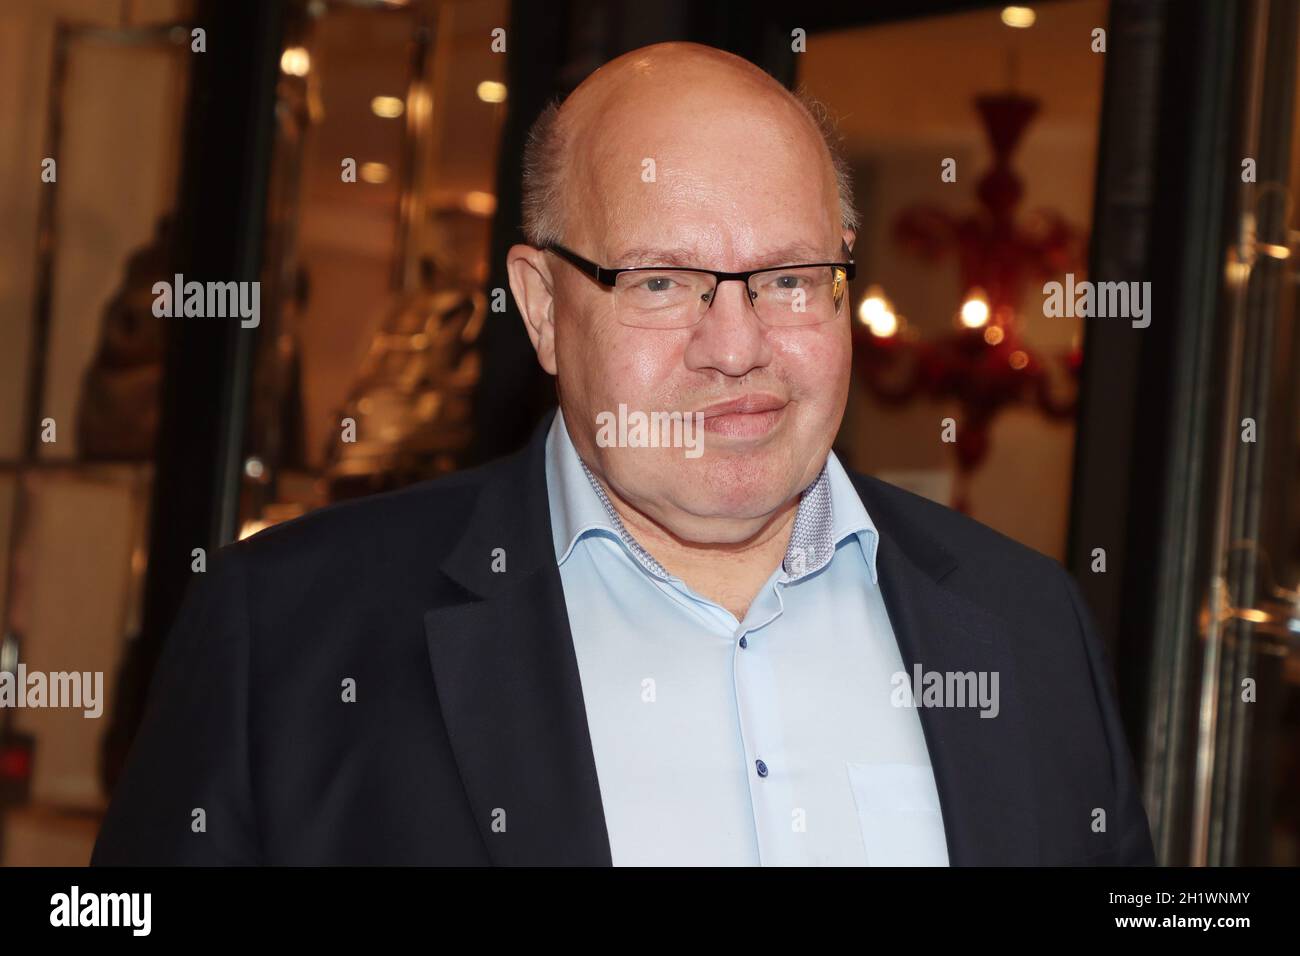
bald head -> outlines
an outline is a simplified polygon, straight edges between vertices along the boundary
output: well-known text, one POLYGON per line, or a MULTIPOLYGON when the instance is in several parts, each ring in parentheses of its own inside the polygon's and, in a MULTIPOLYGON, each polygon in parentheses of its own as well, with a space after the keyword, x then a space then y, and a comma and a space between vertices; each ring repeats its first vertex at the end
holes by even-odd
MULTIPOLYGON (((589 191, 603 164, 619 161, 629 138, 644 146, 645 157, 631 172, 642 176, 644 160, 654 160, 659 132, 668 134, 720 114, 742 117, 755 133, 802 146, 804 155, 797 158, 813 165, 804 172, 823 178, 841 227, 855 232, 858 224, 848 166, 839 149, 837 134, 824 106, 806 93, 791 93, 764 71, 743 58, 701 44, 674 42, 651 45, 622 55, 596 70, 562 102, 549 105, 535 122, 525 149, 523 195, 524 230, 527 241, 534 246, 573 241, 572 226, 600 198, 589 191)), ((756 149, 760 144, 747 135, 748 142, 728 145, 756 149)), ((636 211, 603 209, 605 216, 636 211)))

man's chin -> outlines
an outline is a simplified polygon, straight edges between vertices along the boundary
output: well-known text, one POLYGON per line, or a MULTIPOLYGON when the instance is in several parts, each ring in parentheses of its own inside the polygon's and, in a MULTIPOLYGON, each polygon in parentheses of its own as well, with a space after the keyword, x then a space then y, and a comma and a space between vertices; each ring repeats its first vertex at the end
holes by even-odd
POLYGON ((664 514, 659 522, 680 538, 703 544, 739 543, 752 536, 794 496, 768 483, 738 483, 707 488, 675 489, 672 498, 671 514, 664 514))
POLYGON ((626 492, 622 497, 658 525, 681 539, 702 543, 738 543, 750 537, 803 490, 799 484, 802 475, 791 473, 786 456, 708 454, 693 460, 660 461, 652 471, 647 470, 624 484, 615 473, 615 486, 626 492))

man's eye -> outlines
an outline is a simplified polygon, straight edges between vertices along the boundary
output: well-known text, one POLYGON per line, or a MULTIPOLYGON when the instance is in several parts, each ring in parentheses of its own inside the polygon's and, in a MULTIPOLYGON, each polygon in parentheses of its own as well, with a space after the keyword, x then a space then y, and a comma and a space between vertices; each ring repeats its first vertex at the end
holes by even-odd
POLYGON ((679 283, 675 278, 658 273, 658 276, 639 276, 629 285, 629 289, 635 289, 640 293, 669 293, 676 290, 679 283))

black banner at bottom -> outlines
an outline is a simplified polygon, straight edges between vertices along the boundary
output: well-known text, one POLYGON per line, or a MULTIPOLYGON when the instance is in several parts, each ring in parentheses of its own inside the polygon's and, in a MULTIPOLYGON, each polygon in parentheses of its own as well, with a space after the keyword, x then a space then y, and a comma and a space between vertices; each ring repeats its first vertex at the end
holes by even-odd
POLYGON ((928 943, 952 937, 1029 941, 1092 935, 1185 938, 1192 933, 1224 943, 1256 930, 1277 931, 1293 927, 1300 880, 1295 869, 1220 869, 682 870, 460 870, 405 868, 60 869, 0 869, 0 921, 6 942, 34 936, 75 936, 82 944, 150 938, 182 943, 290 936, 298 941, 390 938, 396 932, 451 928, 497 940, 510 930, 581 937, 584 923, 626 925, 626 933, 659 933, 675 924, 718 924, 739 917, 760 930, 825 917, 861 922, 874 941, 892 936, 928 943))

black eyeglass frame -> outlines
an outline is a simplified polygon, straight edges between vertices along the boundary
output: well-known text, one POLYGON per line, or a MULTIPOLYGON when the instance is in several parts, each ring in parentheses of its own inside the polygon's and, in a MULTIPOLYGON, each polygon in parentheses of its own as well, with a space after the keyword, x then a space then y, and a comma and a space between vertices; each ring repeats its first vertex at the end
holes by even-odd
POLYGON ((542 247, 544 251, 550 251, 571 264, 603 286, 613 288, 619 275, 626 273, 643 272, 687 272, 712 275, 715 279, 714 294, 710 299, 707 307, 711 307, 718 285, 725 281, 743 281, 748 291, 750 280, 754 275, 786 269, 832 267, 845 269, 846 282, 855 277, 855 263, 846 242, 842 244, 848 262, 793 263, 738 272, 727 272, 702 268, 671 266, 651 266, 620 268, 608 268, 600 266, 559 244, 553 243, 542 247))

